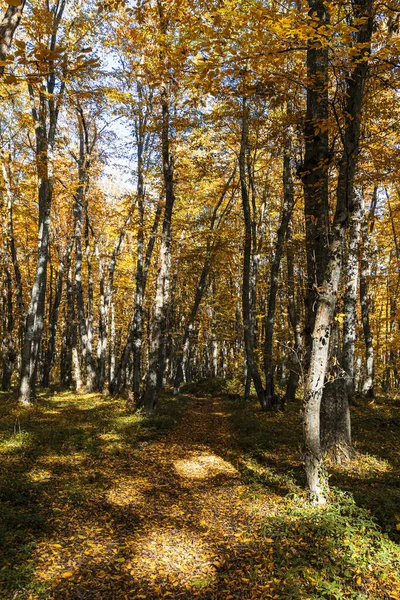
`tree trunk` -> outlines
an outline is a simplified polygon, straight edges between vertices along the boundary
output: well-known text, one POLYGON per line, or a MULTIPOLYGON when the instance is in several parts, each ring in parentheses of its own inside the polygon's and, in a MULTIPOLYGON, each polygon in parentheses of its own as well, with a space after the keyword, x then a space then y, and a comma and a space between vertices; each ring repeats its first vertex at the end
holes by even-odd
MULTIPOLYGON (((305 340, 308 360, 311 347, 311 338, 314 327, 315 311, 318 298, 318 288, 323 280, 328 259, 329 213, 328 180, 329 152, 328 127, 328 44, 316 43, 312 40, 308 43, 307 58, 307 100, 305 130, 305 155, 301 175, 304 189, 306 236, 307 281, 305 340)), ((309 15, 319 20, 315 27, 324 27, 329 23, 330 18, 327 6, 324 0, 308 0, 309 15)))
POLYGON ((11 274, 6 261, 4 271, 5 278, 3 286, 3 330, 2 353, 2 372, 1 389, 6 392, 10 389, 15 357, 15 353, 13 341, 13 324, 14 326, 13 311, 12 282, 11 274))
MULTIPOLYGON (((36 166, 38 176, 39 232, 38 255, 35 275, 27 317, 24 342, 21 357, 21 371, 19 397, 19 401, 27 406, 30 402, 30 397, 35 385, 37 365, 44 324, 44 317, 47 267, 49 251, 50 225, 50 217, 53 189, 53 159, 57 124, 60 105, 65 89, 65 80, 61 83, 58 93, 55 95, 56 79, 54 66, 50 60, 50 72, 46 78, 46 83, 42 82, 39 89, 39 106, 36 108, 34 88, 30 82, 28 86, 32 109, 32 116, 35 126, 36 146, 35 150, 36 166)), ((56 11, 52 13, 53 23, 53 31, 49 40, 49 47, 52 51, 56 47, 58 30, 65 6, 65 2, 61 2, 56 11)))
POLYGON ((326 502, 328 482, 323 472, 323 450, 321 445, 320 432, 321 403, 327 370, 331 328, 335 312, 340 278, 347 221, 354 211, 354 179, 359 149, 361 118, 365 80, 367 73, 373 22, 372 13, 372 0, 364 0, 354 7, 358 21, 357 43, 358 51, 353 58, 354 66, 347 80, 347 104, 345 112, 345 125, 343 135, 343 154, 340 162, 337 187, 337 204, 333 223, 329 257, 323 282, 319 290, 311 348, 309 370, 305 387, 304 414, 305 463, 309 492, 316 502, 322 503, 326 502))
POLYGON ((71 377, 75 390, 79 393, 83 391, 83 386, 81 372, 78 349, 78 328, 77 324, 74 297, 74 291, 72 279, 72 270, 70 265, 68 269, 67 286, 67 300, 69 309, 68 314, 69 337, 71 344, 71 366, 72 370, 71 377))
POLYGON ((165 88, 162 94, 162 128, 161 132, 162 144, 162 157, 165 198, 165 205, 161 237, 159 261, 159 266, 157 276, 153 318, 152 322, 149 355, 149 361, 146 379, 146 384, 143 396, 143 405, 146 412, 150 414, 154 412, 156 408, 158 397, 157 391, 158 383, 164 372, 164 365, 165 357, 161 351, 164 345, 166 316, 166 312, 169 300, 171 260, 172 224, 172 215, 175 199, 174 189, 173 158, 170 152, 170 111, 165 88))
POLYGON ((298 385, 302 368, 302 351, 303 345, 301 325, 300 306, 300 300, 296 302, 294 266, 294 256, 292 236, 292 228, 290 223, 289 225, 286 238, 287 260, 287 279, 288 301, 288 318, 294 334, 294 343, 291 349, 291 356, 289 361, 290 369, 289 376, 287 382, 284 402, 290 402, 295 400, 298 385))
POLYGON ((251 208, 250 204, 246 171, 246 157, 248 146, 248 121, 249 113, 245 98, 243 101, 242 124, 242 130, 239 159, 239 165, 242 203, 245 229, 244 234, 243 273, 242 298, 243 324, 243 328, 247 366, 255 387, 258 399, 263 410, 266 408, 264 389, 257 363, 254 350, 254 321, 251 310, 252 306, 250 290, 251 273, 252 245, 253 247, 251 208))
POLYGON ((268 301, 268 308, 265 326, 264 359, 264 366, 266 382, 265 399, 266 408, 270 410, 277 405, 277 400, 274 393, 274 375, 273 352, 273 337, 275 318, 276 304, 276 300, 278 289, 278 278, 284 244, 292 214, 294 206, 294 195, 289 153, 285 153, 284 158, 283 178, 284 194, 281 221, 277 236, 274 255, 271 267, 270 282, 268 301))
MULTIPOLYGON (((25 0, 21 0, 21 2, 16 6, 9 5, 5 13, 2 21, 0 25, 0 61, 3 63, 6 59, 11 46, 12 40, 16 30, 20 22, 25 4, 25 0)), ((0 77, 4 74, 5 67, 2 63, 0 66, 0 77)))
POLYGON ((339 464, 348 460, 352 457, 351 423, 347 390, 348 382, 346 378, 346 374, 340 365, 339 328, 339 322, 333 321, 331 327, 329 354, 329 375, 326 379, 321 406, 321 413, 320 417, 321 429, 321 449, 324 456, 328 456, 333 461, 339 464))
POLYGON ((375 186, 371 203, 368 220, 365 213, 364 198, 361 198, 362 204, 362 214, 361 235, 362 243, 361 248, 360 271, 360 295, 361 313, 365 347, 365 377, 362 386, 362 392, 363 396, 372 398, 374 395, 374 367, 375 361, 374 356, 372 332, 370 324, 370 319, 371 301, 369 288, 370 272, 370 238, 372 234, 374 226, 374 217, 377 203, 378 191, 377 185, 375 186))
POLYGON ((93 292, 91 278, 91 259, 90 245, 88 237, 88 222, 84 230, 85 215, 88 211, 86 206, 89 181, 90 157, 90 148, 88 136, 88 131, 82 109, 77 107, 79 143, 79 156, 75 158, 78 168, 78 186, 75 196, 74 212, 75 222, 74 236, 75 240, 75 296, 77 308, 82 361, 86 368, 86 385, 87 391, 92 391, 95 384, 95 367, 92 352, 92 321, 93 317, 91 296, 93 292), (82 242, 83 234, 85 239, 85 247, 88 270, 88 293, 87 312, 85 308, 85 304, 82 279, 83 275, 83 255, 82 242))
POLYGON ((28 311, 24 342, 21 359, 21 373, 19 401, 25 405, 30 403, 31 394, 34 389, 38 353, 43 330, 44 308, 49 242, 50 220, 50 210, 53 184, 48 175, 47 161, 40 153, 37 158, 39 163, 47 162, 39 166, 44 172, 39 187, 39 244, 36 273, 31 295, 31 300, 28 311))
POLYGON ((343 325, 343 348, 341 361, 344 372, 344 385, 348 400, 351 403, 353 399, 354 391, 354 359, 356 335, 357 314, 356 310, 357 298, 358 274, 358 254, 360 243, 360 237, 362 214, 361 196, 363 192, 356 190, 353 197, 353 210, 349 218, 349 228, 347 253, 345 265, 346 283, 343 310, 344 314, 343 325))
POLYGON ((50 381, 50 373, 54 361, 56 338, 58 322, 58 317, 59 309, 62 297, 62 292, 63 280, 65 265, 64 260, 61 260, 60 263, 57 281, 56 291, 54 301, 50 308, 49 339, 43 367, 42 379, 41 383, 43 387, 48 388, 50 381))

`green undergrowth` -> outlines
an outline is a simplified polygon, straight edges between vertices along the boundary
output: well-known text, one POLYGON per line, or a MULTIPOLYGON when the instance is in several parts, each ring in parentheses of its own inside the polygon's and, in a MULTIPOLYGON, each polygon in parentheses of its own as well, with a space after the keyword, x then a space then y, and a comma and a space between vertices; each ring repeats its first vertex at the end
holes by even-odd
POLYGON ((338 600, 348 598, 356 600, 398 598, 400 593, 400 553, 398 545, 389 539, 366 510, 358 507, 351 495, 335 490, 331 495, 329 504, 322 508, 317 508, 304 501, 302 497, 292 497, 282 506, 278 515, 274 515, 266 519, 264 531, 266 538, 270 537, 276 579, 280 581, 275 585, 275 591, 281 598, 290 599, 311 598, 316 600, 322 598, 338 600))
POLYGON ((331 599, 353 598, 358 600, 400 598, 400 519, 399 470, 396 433, 397 407, 389 402, 371 405, 366 403, 353 408, 355 459, 344 465, 326 465, 330 473, 331 493, 328 505, 320 509, 310 504, 304 491, 305 479, 302 466, 300 405, 290 404, 284 413, 262 413, 255 402, 246 405, 227 400, 238 447, 238 464, 255 497, 267 492, 271 499, 263 533, 267 541, 266 548, 273 565, 276 598, 294 599, 309 598, 315 600, 322 598, 331 599))

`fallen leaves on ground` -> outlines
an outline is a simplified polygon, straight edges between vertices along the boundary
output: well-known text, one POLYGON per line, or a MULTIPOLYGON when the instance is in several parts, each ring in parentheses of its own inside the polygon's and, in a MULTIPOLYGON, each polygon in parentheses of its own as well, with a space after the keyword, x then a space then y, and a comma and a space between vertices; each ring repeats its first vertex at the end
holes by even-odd
MULTIPOLYGON (((4 540, 5 549, 0 578, 4 599, 19 598, 29 600, 100 600, 177 598, 210 600, 288 598, 302 598, 313 589, 320 590, 314 598, 354 597, 354 588, 358 586, 366 598, 376 598, 377 575, 356 569, 346 554, 334 554, 336 547, 325 547, 324 526, 337 536, 329 517, 314 529, 318 520, 305 501, 293 477, 277 471, 268 462, 281 460, 296 466, 296 449, 279 450, 281 455, 264 449, 259 460, 241 447, 246 435, 233 427, 231 409, 242 410, 231 402, 208 397, 166 401, 165 413, 153 420, 129 413, 123 403, 94 395, 77 397, 72 394, 45 397, 39 405, 18 416, 22 424, 22 443, 11 443, 6 429, 15 417, 15 408, 9 401, 3 422, 3 465, 1 493, 5 508, 4 540), (305 563, 304 557, 314 542, 316 551, 305 563), (334 560, 343 562, 343 568, 335 573, 334 560), (296 501, 286 495, 300 493, 296 501), (11 483, 10 472, 16 476, 11 483)), ((379 572, 382 599, 398 592, 398 580, 391 554, 388 568, 379 572)), ((267 425, 276 434, 279 415, 271 417, 259 414, 255 416, 261 427, 267 425)), ((340 510, 332 519, 349 519, 340 510)), ((373 541, 378 546, 380 541, 378 532, 373 541)), ((298 419, 294 412, 288 419, 298 419)), ((382 545, 381 552, 390 550, 382 545)))

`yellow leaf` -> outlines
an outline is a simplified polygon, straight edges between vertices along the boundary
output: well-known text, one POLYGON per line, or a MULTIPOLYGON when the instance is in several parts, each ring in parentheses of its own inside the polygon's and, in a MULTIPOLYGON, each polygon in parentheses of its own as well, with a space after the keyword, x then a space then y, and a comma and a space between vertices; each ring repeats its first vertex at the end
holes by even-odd
POLYGON ((103 570, 102 570, 98 572, 97 575, 98 578, 104 578, 106 576, 106 572, 103 570))
POLYGON ((266 538, 265 541, 267 543, 273 543, 274 540, 270 538, 266 538))
POLYGON ((362 581, 361 577, 357 577, 356 582, 357 585, 361 585, 362 581))
POLYGON ((66 579, 67 578, 73 577, 73 573, 69 571, 65 572, 61 575, 61 577, 66 579))
POLYGON ((397 523, 396 526, 396 530, 399 531, 400 531, 400 523, 397 523))

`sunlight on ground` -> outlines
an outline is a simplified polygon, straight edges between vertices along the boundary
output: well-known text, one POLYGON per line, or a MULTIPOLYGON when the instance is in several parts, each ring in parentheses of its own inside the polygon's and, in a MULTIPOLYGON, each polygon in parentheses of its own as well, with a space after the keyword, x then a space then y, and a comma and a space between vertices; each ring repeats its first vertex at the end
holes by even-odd
POLYGON ((79 466, 83 461, 87 459, 87 454, 83 452, 75 453, 62 456, 58 454, 51 454, 46 456, 40 457, 37 461, 38 464, 41 464, 55 467, 59 465, 79 466))
POLYGON ((30 480, 34 482, 46 481, 52 478, 53 476, 52 472, 46 469, 36 468, 29 473, 30 480))
POLYGON ((214 573, 213 560, 215 558, 208 544, 193 532, 187 532, 177 529, 165 530, 163 527, 152 531, 149 535, 137 549, 137 556, 127 565, 133 569, 129 573, 148 580, 163 579, 173 576, 175 580, 187 581, 199 577, 208 577, 214 573))
POLYGON ((66 579, 72 582, 78 580, 82 567, 96 573, 96 578, 103 567, 105 558, 111 564, 119 557, 114 538, 108 535, 107 531, 103 528, 86 531, 82 525, 74 536, 54 538, 49 544, 48 540, 37 545, 34 553, 37 566, 34 573, 35 579, 39 582, 53 582, 66 579))
POLYGON ((348 473, 351 477, 353 475, 360 477, 379 475, 392 471, 393 467, 388 460, 366 453, 365 454, 357 453, 353 460, 340 466, 335 465, 336 470, 341 470, 348 473))
POLYGON ((118 484, 108 491, 106 498, 107 502, 116 506, 122 507, 134 505, 144 504, 146 500, 146 496, 143 492, 150 490, 152 487, 145 478, 131 477, 133 478, 125 478, 119 481, 118 484))
POLYGON ((219 457, 213 454, 204 454, 194 455, 192 459, 188 460, 180 460, 174 461, 174 466, 179 476, 185 478, 202 480, 222 474, 239 476, 239 473, 231 464, 219 457))
POLYGON ((109 442, 116 443, 120 441, 121 440, 121 436, 119 434, 113 433, 105 433, 103 434, 99 434, 98 437, 101 441, 105 442, 109 442))
POLYGON ((0 453, 7 454, 17 453, 24 449, 28 449, 30 445, 33 441, 33 437, 30 433, 25 431, 21 431, 13 434, 6 439, 1 440, 0 445, 0 453))

